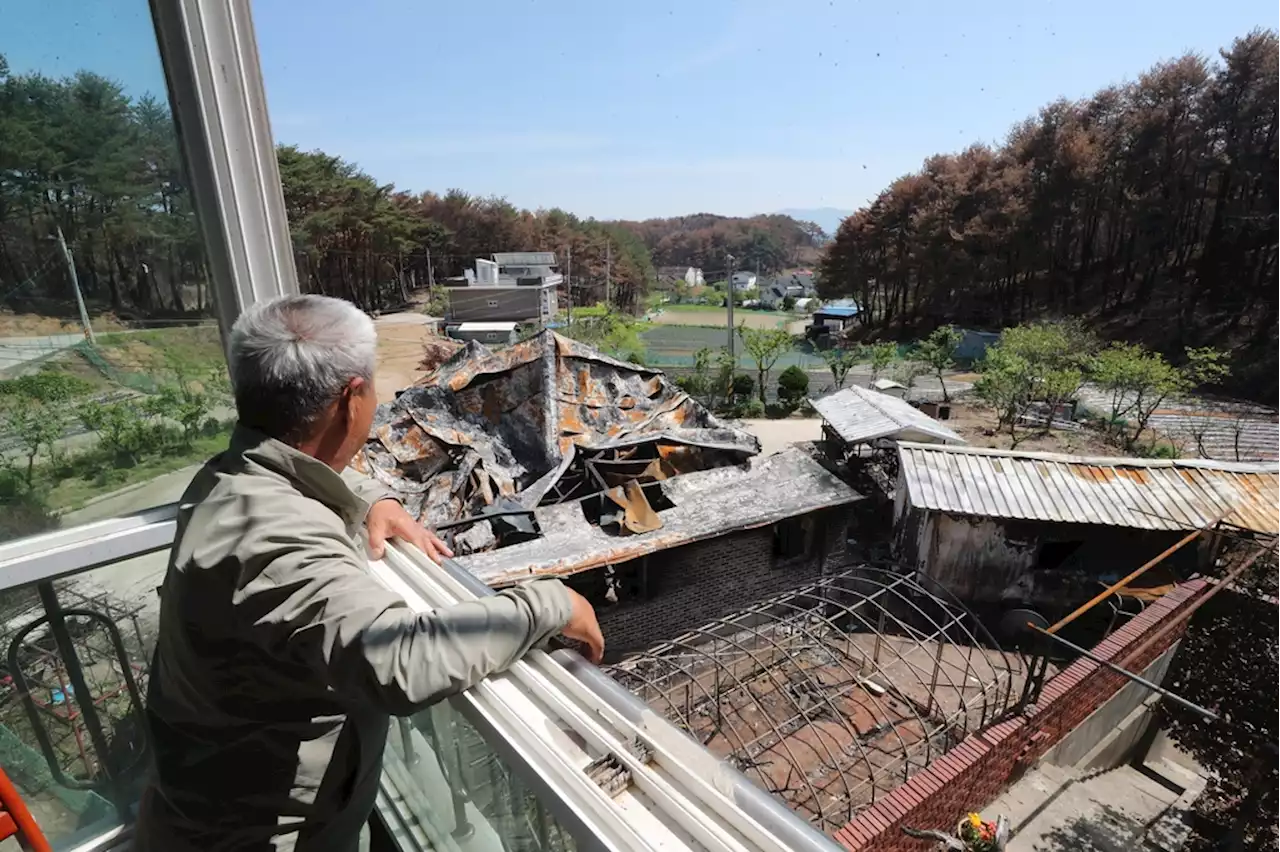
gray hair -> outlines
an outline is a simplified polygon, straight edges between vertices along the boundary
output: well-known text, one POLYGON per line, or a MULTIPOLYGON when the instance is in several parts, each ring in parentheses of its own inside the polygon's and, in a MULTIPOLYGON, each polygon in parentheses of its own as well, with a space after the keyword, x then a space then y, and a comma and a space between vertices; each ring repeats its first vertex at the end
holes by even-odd
POLYGON ((376 333, 372 319, 349 301, 318 295, 293 295, 254 304, 240 316, 232 327, 229 349, 229 369, 239 421, 246 425, 279 440, 296 440, 307 436, 316 419, 356 377, 371 381, 376 366, 376 333))

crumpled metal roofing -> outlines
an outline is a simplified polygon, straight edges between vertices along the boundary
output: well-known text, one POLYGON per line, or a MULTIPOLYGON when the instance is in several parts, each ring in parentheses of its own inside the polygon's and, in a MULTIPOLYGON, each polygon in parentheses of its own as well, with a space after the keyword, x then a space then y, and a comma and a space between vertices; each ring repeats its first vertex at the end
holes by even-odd
MULTIPOLYGON (((654 448, 666 475, 736 463, 759 452, 759 442, 753 435, 723 423, 682 390, 667 382, 662 372, 613 359, 581 343, 546 331, 509 347, 493 351, 474 341, 430 374, 378 409, 369 439, 353 461, 353 467, 392 488, 413 515, 432 527, 502 506, 536 507, 570 469, 577 458, 599 451, 648 445, 654 448)), ((454 543, 459 553, 482 549, 495 543, 488 521, 467 527, 454 543)))
POLYGON ((810 402, 817 411, 846 443, 854 444, 883 439, 964 444, 964 440, 955 432, 898 397, 854 386, 810 402))
POLYGON ((612 535, 587 519, 576 501, 539 507, 534 514, 544 534, 540 538, 456 559, 461 565, 490 585, 503 585, 539 576, 565 576, 736 531, 755 528, 822 509, 860 501, 861 495, 799 447, 790 447, 774 455, 749 458, 744 464, 684 474, 662 482, 663 493, 675 505, 661 513, 662 526, 656 530, 626 536, 612 535))
POLYGON ((1280 530, 1280 466, 1274 463, 1234 463, 1197 460, 1154 460, 1123 458, 1088 458, 1055 454, 907 443, 899 443, 899 488, 906 487, 906 501, 912 507, 974 516, 1108 525, 1151 530, 1186 530, 1202 528, 1226 512, 1225 523, 1253 531, 1273 534, 1280 530))

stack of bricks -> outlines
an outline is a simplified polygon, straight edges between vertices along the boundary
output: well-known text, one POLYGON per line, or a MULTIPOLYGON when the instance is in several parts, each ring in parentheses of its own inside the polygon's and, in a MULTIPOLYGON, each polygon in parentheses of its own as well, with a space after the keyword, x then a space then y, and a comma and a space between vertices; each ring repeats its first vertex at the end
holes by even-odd
MULTIPOLYGON (((903 835, 902 827, 952 829, 967 812, 977 810, 998 796, 1029 767, 1126 684, 1126 678, 1087 658, 1081 658, 1047 682, 1034 710, 973 735, 863 811, 834 836, 850 852, 921 852, 921 841, 903 835)), ((1096 656, 1139 673, 1183 636, 1186 621, 1136 656, 1132 653, 1160 630, 1169 619, 1184 611, 1210 587, 1205 581, 1197 580, 1182 584, 1149 607, 1092 650, 1096 656)))

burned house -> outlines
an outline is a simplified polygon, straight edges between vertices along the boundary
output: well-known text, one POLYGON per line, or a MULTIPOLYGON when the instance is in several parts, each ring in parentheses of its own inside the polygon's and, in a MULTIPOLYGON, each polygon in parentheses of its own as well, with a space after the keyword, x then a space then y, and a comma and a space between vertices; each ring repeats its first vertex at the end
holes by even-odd
POLYGON ((771 594, 800 585, 845 562, 846 508, 860 496, 809 451, 798 447, 764 458, 753 435, 721 422, 657 371, 613 359, 575 341, 547 331, 498 352, 474 342, 379 410, 371 436, 353 466, 393 488, 413 514, 445 536, 457 554, 458 563, 492 586, 500 587, 538 576, 562 577, 596 603, 614 655, 646 646, 656 637, 673 635, 771 594))
POLYGON ((1220 526, 1235 534, 1275 535, 1280 511, 1276 465, 1185 460, 1086 458, 1044 453, 900 443, 893 530, 901 563, 937 582, 968 603, 1031 605, 1049 610, 1080 603, 1144 563, 1164 555, 1157 569, 1147 572, 1125 592, 1140 601, 1153 599, 1215 558, 1218 537, 1208 534, 1165 555, 1191 531, 1220 526))

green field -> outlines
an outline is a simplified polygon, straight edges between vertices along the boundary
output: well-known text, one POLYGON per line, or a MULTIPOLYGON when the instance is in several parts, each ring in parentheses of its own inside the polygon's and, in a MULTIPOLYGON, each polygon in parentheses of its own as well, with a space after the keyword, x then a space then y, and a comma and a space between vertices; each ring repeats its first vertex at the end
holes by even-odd
MULTIPOLYGON (((726 327, 716 328, 700 326, 668 325, 658 325, 639 335, 647 348, 646 363, 656 367, 670 367, 691 366, 696 352, 704 348, 718 350, 728 343, 728 332, 726 327)), ((796 365, 808 370, 825 369, 823 361, 815 355, 796 349, 782 356, 777 365, 778 369, 796 365)), ((740 362, 745 366, 750 366, 750 358, 744 355, 741 340, 735 337, 735 343, 740 362)))

